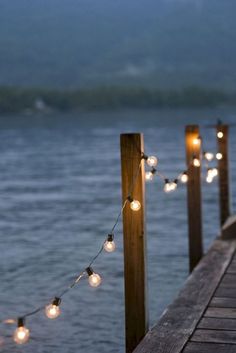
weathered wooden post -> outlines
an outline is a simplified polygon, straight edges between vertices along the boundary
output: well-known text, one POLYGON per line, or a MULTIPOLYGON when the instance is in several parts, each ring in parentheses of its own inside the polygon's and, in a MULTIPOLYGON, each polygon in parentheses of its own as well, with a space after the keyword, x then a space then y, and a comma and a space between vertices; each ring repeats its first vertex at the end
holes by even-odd
POLYGON ((201 139, 199 134, 199 130, 198 126, 192 125, 186 126, 186 159, 188 170, 187 198, 188 216, 189 238, 189 263, 190 273, 192 271, 202 257, 203 253, 202 236, 202 222, 201 199, 201 166, 199 162, 201 162, 201 139))
POLYGON ((148 329, 148 316, 147 295, 146 272, 146 241, 145 218, 145 181, 144 160, 142 160, 142 153, 144 149, 143 134, 135 133, 137 134, 121 134, 121 160, 122 182, 122 187, 123 203, 129 195, 130 198, 125 207, 123 213, 124 254, 125 297, 126 344, 126 352, 131 353, 145 335, 148 329), (137 200, 141 203, 141 208, 137 211, 131 210, 130 206, 132 199, 137 200), (131 194, 129 194, 132 188, 131 194))
POLYGON ((219 122, 216 127, 216 131, 218 150, 218 160, 219 182, 219 189, 220 211, 220 222, 222 226, 230 215, 230 195, 229 184, 228 151, 228 126, 224 125, 219 122))

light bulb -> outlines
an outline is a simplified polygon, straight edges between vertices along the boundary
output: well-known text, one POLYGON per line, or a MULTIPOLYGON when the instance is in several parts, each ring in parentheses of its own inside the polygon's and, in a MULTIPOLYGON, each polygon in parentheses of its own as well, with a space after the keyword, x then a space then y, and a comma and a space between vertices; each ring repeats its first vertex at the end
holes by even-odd
POLYGON ((201 140, 201 138, 199 137, 193 139, 193 144, 197 146, 198 145, 200 144, 201 140))
POLYGON ((87 272, 89 277, 88 279, 90 286, 94 287, 98 287, 101 283, 101 279, 100 275, 95 273, 91 267, 89 267, 86 269, 86 273, 87 272))
POLYGON ((222 160, 223 158, 223 157, 222 153, 218 152, 216 155, 216 159, 218 160, 222 160))
POLYGON ((222 131, 218 131, 220 132, 217 132, 217 136, 219 139, 223 138, 224 135, 222 131))
POLYGON ((194 159, 193 157, 193 165, 196 167, 200 167, 201 165, 201 163, 199 159, 195 157, 194 159))
POLYGON ((205 151, 204 156, 207 161, 212 161, 214 158, 214 154, 210 152, 206 152, 205 151))
POLYGON ((114 236, 113 234, 109 234, 106 241, 105 240, 104 246, 104 250, 108 252, 114 252, 116 247, 116 245, 114 241, 114 236))
POLYGON ((13 340, 18 344, 23 344, 27 342, 29 338, 30 334, 29 330, 24 326, 24 320, 21 318, 19 318, 18 321, 18 326, 14 333, 13 340))
POLYGON ((173 192, 175 189, 176 191, 177 186, 177 182, 176 181, 172 182, 168 181, 170 180, 168 179, 165 180, 164 190, 166 193, 173 192))
POLYGON ((135 200, 131 199, 130 202, 130 208, 134 211, 139 211, 141 208, 141 203, 137 200, 135 200))
POLYGON ((216 177, 218 174, 218 169, 216 168, 212 168, 212 173, 213 177, 216 177))
POLYGON ((181 175, 181 179, 180 177, 182 183, 187 183, 188 181, 188 176, 187 172, 185 172, 181 175))
POLYGON ((212 183, 213 179, 213 177, 209 175, 206 177, 206 182, 208 183, 212 183))
POLYGON ((146 173, 145 171, 145 180, 148 181, 152 181, 154 177, 154 175, 151 171, 147 171, 146 173))
POLYGON ((55 298, 52 303, 47 306, 46 305, 45 312, 46 316, 50 319, 56 319, 61 313, 60 307, 59 307, 61 300, 60 298, 55 297, 55 298))
POLYGON ((150 167, 154 167, 157 166, 158 162, 157 158, 154 156, 149 156, 148 158, 147 156, 146 162, 150 167))

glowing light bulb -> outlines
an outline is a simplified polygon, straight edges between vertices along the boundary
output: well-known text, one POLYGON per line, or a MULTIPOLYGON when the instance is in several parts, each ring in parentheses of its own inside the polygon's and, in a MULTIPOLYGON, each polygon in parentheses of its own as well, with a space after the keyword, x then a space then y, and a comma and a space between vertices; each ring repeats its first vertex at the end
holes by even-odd
POLYGON ((14 333, 13 340, 18 344, 22 344, 26 343, 29 339, 30 333, 28 329, 24 326, 24 322, 23 318, 19 318, 18 321, 18 326, 14 333))
POLYGON ((91 267, 88 267, 86 270, 87 273, 89 277, 88 279, 90 286, 94 287, 98 287, 101 283, 101 279, 100 275, 95 273, 91 267))
POLYGON ((217 132, 217 137, 220 139, 222 139, 224 135, 222 131, 218 131, 220 132, 217 132))
POLYGON ((187 183, 188 181, 188 176, 187 172, 185 172, 181 175, 180 179, 182 183, 187 183))
POLYGON ((157 166, 158 162, 157 158, 154 156, 149 156, 148 158, 147 156, 146 162, 150 167, 154 167, 157 166))
POLYGON ((198 145, 200 144, 201 140, 201 138, 199 137, 193 139, 193 144, 197 146, 198 145))
POLYGON ((47 306, 46 305, 45 312, 46 316, 50 319, 56 319, 61 313, 60 307, 59 307, 61 300, 60 298, 55 297, 52 303, 47 306))
POLYGON ((128 199, 128 200, 130 203, 130 208, 134 211, 139 211, 141 208, 141 204, 138 200, 134 200, 133 198, 129 196, 128 199))
POLYGON ((145 174, 145 180, 148 181, 152 181, 154 177, 154 175, 151 171, 147 171, 145 174))
POLYGON ((218 152, 216 155, 216 159, 218 160, 222 160, 223 158, 223 157, 222 153, 218 152))
POLYGON ((206 178, 206 182, 208 183, 212 183, 213 179, 214 178, 208 175, 206 178))
POLYGON ((207 161, 212 161, 214 158, 214 154, 210 152, 206 152, 205 151, 204 156, 207 161))
POLYGON ((216 177, 218 174, 218 169, 216 168, 212 168, 212 173, 213 177, 216 177))
POLYGON ((169 179, 166 179, 165 181, 164 190, 167 194, 168 193, 175 191, 177 187, 177 181, 175 180, 174 182, 170 182, 169 179))
POLYGON ((195 157, 193 159, 193 165, 196 167, 200 167, 201 165, 201 163, 199 159, 195 157))
POLYGON ((114 241, 114 235, 112 234, 108 234, 107 240, 105 241, 104 246, 104 250, 110 253, 110 252, 114 252, 116 248, 116 245, 114 241))

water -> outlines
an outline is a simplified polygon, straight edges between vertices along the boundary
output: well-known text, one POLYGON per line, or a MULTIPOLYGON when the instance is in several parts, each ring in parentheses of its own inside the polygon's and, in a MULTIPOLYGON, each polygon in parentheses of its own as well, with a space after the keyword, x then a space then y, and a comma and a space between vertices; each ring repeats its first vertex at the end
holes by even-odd
MULTIPOLYGON (((146 152, 157 155, 159 159, 159 169, 173 179, 184 167, 184 124, 189 123, 207 124, 220 115, 228 122, 234 122, 233 111, 223 109, 219 111, 134 111, 61 115, 0 117, 0 221, 1 243, 0 274, 1 282, 0 305, 0 319, 19 316, 47 302, 70 282, 74 276, 84 268, 98 249, 112 226, 121 204, 119 146, 119 132, 139 131, 144 133, 146 152)), ((31 340, 23 347, 17 346, 10 340, 14 326, 1 326, 0 334, 4 337, 0 351, 7 353, 23 352, 48 353, 93 353, 99 351, 105 353, 124 353, 123 259, 122 254, 122 229, 120 223, 116 232, 117 251, 113 254, 102 254, 93 268, 103 276, 103 285, 97 289, 91 289, 85 279, 65 297, 61 306, 62 314, 56 321, 45 319, 43 311, 27 320, 27 325, 31 330, 31 340)), ((186 202, 185 187, 180 187, 177 192, 169 195, 163 194, 161 181, 157 180, 152 184, 147 185, 147 215, 150 325, 154 324, 164 309, 173 299, 186 278, 188 272, 186 202)), ((204 239, 206 250, 219 231, 217 184, 209 185, 204 184, 204 239)), ((206 148, 215 150, 214 130, 203 128, 202 132, 206 148)), ((231 177, 235 179, 236 169, 236 143, 231 136, 231 177)), ((233 184, 233 196, 236 191, 233 184)))

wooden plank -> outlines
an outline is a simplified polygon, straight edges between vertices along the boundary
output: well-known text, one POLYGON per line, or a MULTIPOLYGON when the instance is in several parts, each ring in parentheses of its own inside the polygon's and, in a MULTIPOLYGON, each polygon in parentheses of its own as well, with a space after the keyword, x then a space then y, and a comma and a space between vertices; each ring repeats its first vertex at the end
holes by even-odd
POLYGON ((163 314, 160 320, 146 336, 134 351, 134 353, 180 353, 194 331, 213 295, 218 284, 231 260, 235 250, 235 241, 228 241, 216 240, 207 254, 200 262, 188 279, 184 287, 175 301, 168 308, 163 314))
POLYGON ((204 315, 204 317, 221 318, 236 319, 236 308, 223 308, 209 307, 206 311, 204 315))
POLYGON ((188 344, 184 350, 183 353, 236 353, 236 345, 229 344, 225 344, 205 343, 196 343, 192 342, 188 344))
POLYGON ((123 214, 124 254, 125 295, 125 311, 126 333, 126 353, 132 352, 147 332, 148 328, 147 286, 146 281, 146 242, 145 219, 145 193, 144 160, 142 160, 142 154, 144 150, 143 134, 121 134, 121 159, 122 181, 122 187, 123 203, 127 200, 128 195, 141 203, 141 209, 137 211, 131 210, 129 201, 125 208, 123 214), (134 186, 131 195, 129 195, 132 184, 134 186))
POLYGON ((216 329, 223 330, 229 330, 236 331, 236 321, 235 319, 215 318, 208 318, 204 317, 204 319, 203 317, 198 325, 198 328, 203 329, 213 329, 218 330, 216 329))
POLYGON ((205 343, 209 342, 214 343, 222 343, 235 344, 236 346, 236 331, 218 330, 201 329, 197 329, 191 339, 192 342, 200 342, 205 343))
POLYGON ((216 307, 221 308, 219 307, 228 308, 236 308, 236 297, 234 298, 217 297, 213 297, 212 301, 210 303, 210 307, 216 307))
POLYGON ((220 287, 235 288, 236 288, 236 275, 232 274, 226 273, 221 282, 220 287))
POLYGON ((218 150, 218 152, 222 154, 223 158, 222 159, 218 161, 219 179, 219 189, 220 211, 220 220, 222 226, 230 215, 230 203, 229 180, 229 171, 228 164, 229 166, 228 155, 228 125, 218 124, 216 128, 217 134, 218 150), (221 131, 223 133, 223 137, 219 138, 218 135, 221 131))
POLYGON ((199 138, 199 130, 198 126, 191 125, 186 127, 186 163, 188 167, 187 199, 188 218, 189 238, 189 264, 190 272, 192 271, 202 257, 203 253, 202 236, 202 221, 201 198, 201 166, 196 168, 193 164, 193 158, 195 157, 201 161, 201 141, 199 138), (193 144, 197 140, 200 142, 197 144, 193 144))
POLYGON ((235 298, 236 292, 234 288, 220 287, 216 290, 215 295, 217 297, 234 298, 235 298))

